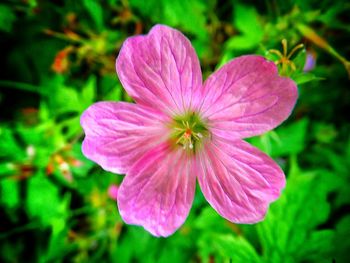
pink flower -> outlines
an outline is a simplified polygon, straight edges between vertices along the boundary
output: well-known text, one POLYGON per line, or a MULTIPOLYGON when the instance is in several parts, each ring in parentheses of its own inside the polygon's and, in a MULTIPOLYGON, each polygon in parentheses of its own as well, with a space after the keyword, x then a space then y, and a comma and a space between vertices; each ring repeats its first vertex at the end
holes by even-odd
POLYGON ((112 199, 116 201, 117 201, 117 197, 119 188, 118 186, 119 185, 113 184, 109 186, 108 189, 108 196, 112 199))
POLYGON ((98 102, 87 109, 80 120, 86 135, 82 147, 85 156, 99 164, 107 171, 127 175, 118 190, 118 203, 120 214, 126 223, 140 225, 156 236, 169 236, 184 223, 193 201, 197 177, 201 189, 205 197, 215 210, 227 220, 237 223, 255 223, 263 219, 270 203, 278 198, 285 185, 285 176, 279 166, 269 157, 243 140, 244 138, 261 134, 276 127, 290 115, 297 98, 297 88, 294 82, 288 78, 280 77, 274 64, 259 56, 241 56, 229 62, 214 73, 203 84, 199 60, 189 40, 177 30, 161 25, 156 25, 147 35, 131 37, 125 41, 116 61, 116 69, 121 82, 128 93, 137 104, 122 102, 98 102))

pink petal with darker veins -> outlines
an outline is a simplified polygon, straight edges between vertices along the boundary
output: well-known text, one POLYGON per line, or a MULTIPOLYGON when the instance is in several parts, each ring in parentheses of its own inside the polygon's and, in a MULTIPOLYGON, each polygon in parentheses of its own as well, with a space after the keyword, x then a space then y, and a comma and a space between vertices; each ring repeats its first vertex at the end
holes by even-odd
POLYGON ((198 58, 189 40, 180 32, 167 26, 157 25, 147 35, 128 38, 123 44, 116 62, 116 67, 119 78, 127 92, 137 103, 158 109, 169 114, 177 114, 182 113, 191 107, 191 99, 198 99, 198 92, 202 85, 202 78, 200 66, 198 58))
POLYGON ((270 158, 267 155, 245 142, 240 140, 232 141, 227 139, 226 141, 214 137, 213 140, 206 145, 204 150, 198 156, 196 162, 199 184, 205 197, 215 210, 226 219, 235 223, 255 223, 263 220, 270 203, 278 198, 285 185, 285 176, 279 166, 270 158))
POLYGON ((148 231, 156 236, 168 236, 174 233, 184 222, 187 217, 194 198, 195 186, 195 176, 192 170, 192 166, 191 156, 181 149, 172 149, 166 144, 162 144, 153 149, 143 156, 132 168, 127 174, 122 183, 119 189, 118 196, 118 204, 120 213, 124 221, 129 224, 141 225, 148 231))
POLYGON ((134 104, 122 102, 98 102, 89 107, 83 114, 81 118, 81 123, 86 135, 82 145, 82 150, 85 156, 102 166, 103 169, 119 174, 126 173, 133 164, 148 150, 165 140, 164 122, 166 121, 166 117, 152 109, 134 104))
POLYGON ((259 135, 276 127, 289 116, 296 102, 298 94, 296 85, 291 79, 278 76, 277 69, 273 62, 270 62, 259 56, 250 55, 239 57, 226 64, 208 78, 204 84, 203 93, 207 94, 202 104, 201 111, 202 116, 208 120, 213 132, 218 136, 224 136, 228 133, 230 137, 243 138, 259 135))

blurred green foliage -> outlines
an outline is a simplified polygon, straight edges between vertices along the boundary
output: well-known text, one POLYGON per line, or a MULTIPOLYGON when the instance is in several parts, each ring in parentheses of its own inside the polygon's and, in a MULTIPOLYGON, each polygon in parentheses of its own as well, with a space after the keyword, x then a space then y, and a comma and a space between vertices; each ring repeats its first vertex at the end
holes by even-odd
POLYGON ((249 1, 191 0, 102 0, 16 1, 7 0, 0 3, 0 40, 3 57, 0 85, 0 262, 253 262, 349 262, 350 235, 350 125, 348 118, 350 95, 348 74, 350 53, 349 42, 350 23, 349 18, 350 4, 346 1, 284 0, 249 1), (264 221, 255 225, 235 225, 220 217, 206 202, 201 193, 197 191, 193 207, 185 225, 167 239, 153 237, 139 227, 125 225, 120 218, 115 201, 108 196, 109 185, 121 183, 123 177, 106 172, 83 156, 80 149, 83 134, 79 122, 80 114, 93 102, 101 100, 130 100, 118 81, 114 68, 115 59, 119 49, 126 37, 147 32, 157 22, 178 28, 190 38, 200 58, 204 77, 208 75, 225 62, 241 54, 259 54, 275 61, 280 59, 268 50, 282 50, 281 39, 287 39, 288 51, 301 42, 305 47, 290 57, 296 68, 289 68, 283 73, 297 81, 300 96, 293 114, 284 124, 273 131, 248 140, 277 160, 286 172, 287 185, 280 199, 272 204, 264 221), (308 72, 304 72, 307 54, 316 61, 316 66, 308 72))

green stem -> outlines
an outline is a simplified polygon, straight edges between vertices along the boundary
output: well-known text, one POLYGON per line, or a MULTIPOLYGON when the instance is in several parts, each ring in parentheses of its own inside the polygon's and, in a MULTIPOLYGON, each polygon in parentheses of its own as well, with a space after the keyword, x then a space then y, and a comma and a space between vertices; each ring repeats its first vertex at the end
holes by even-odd
POLYGON ((43 89, 39 86, 32 85, 32 84, 17 82, 12 81, 0 80, 0 87, 4 87, 17 89, 25 91, 27 91, 35 93, 39 93, 40 95, 47 96, 48 94, 48 92, 44 89, 43 89))

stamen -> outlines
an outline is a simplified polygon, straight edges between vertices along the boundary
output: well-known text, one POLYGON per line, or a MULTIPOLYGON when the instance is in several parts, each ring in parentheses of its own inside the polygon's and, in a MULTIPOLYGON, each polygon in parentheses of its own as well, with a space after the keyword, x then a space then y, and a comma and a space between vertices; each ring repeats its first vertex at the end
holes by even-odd
POLYGON ((292 50, 287 57, 289 60, 290 58, 298 49, 301 49, 305 46, 302 44, 298 44, 300 45, 295 46, 292 50))
POLYGON ((282 54, 279 50, 273 49, 272 49, 267 52, 277 55, 279 59, 274 63, 277 65, 281 64, 282 66, 281 74, 284 75, 288 74, 287 73, 287 66, 289 66, 293 72, 294 71, 296 70, 296 67, 294 63, 290 59, 295 52, 299 49, 301 49, 305 46, 303 44, 299 44, 293 48, 291 52, 288 55, 288 46, 287 41, 288 40, 284 39, 282 41, 282 54))
POLYGON ((175 117, 169 128, 173 130, 171 137, 172 141, 175 145, 179 145, 185 150, 192 152, 196 151, 201 144, 202 139, 208 134, 208 130, 206 127, 205 123, 201 120, 200 116, 193 112, 189 112, 184 115, 175 117))
POLYGON ((287 53, 288 49, 287 41, 288 40, 284 39, 280 42, 282 42, 283 53, 283 57, 287 57, 287 53))

